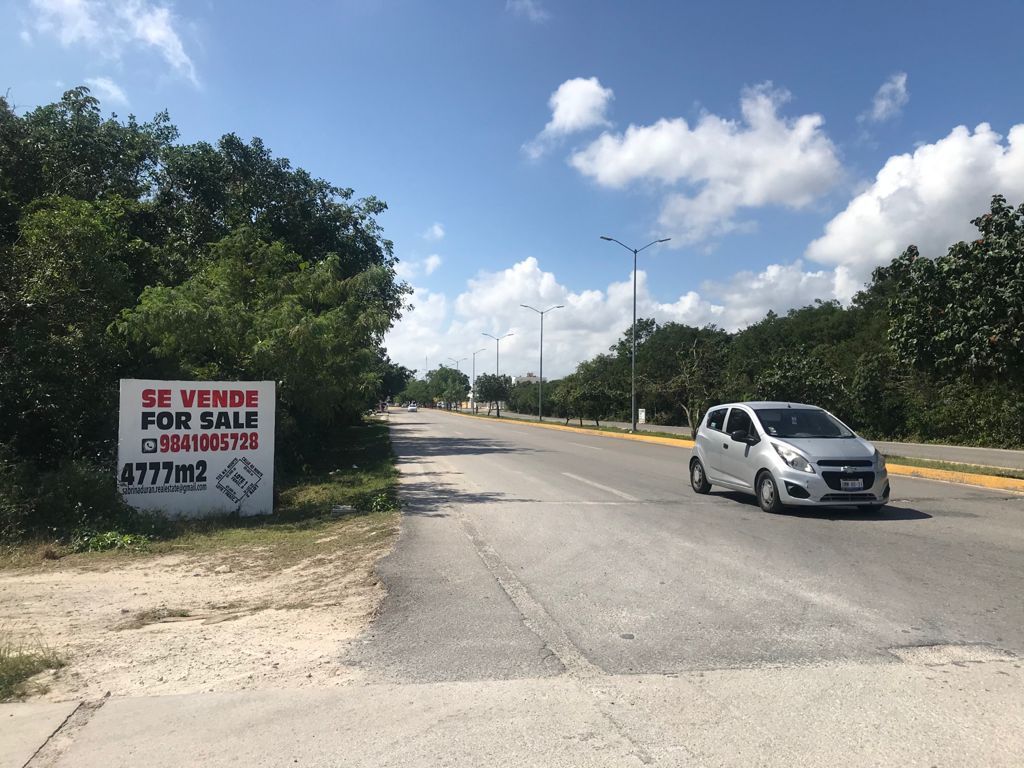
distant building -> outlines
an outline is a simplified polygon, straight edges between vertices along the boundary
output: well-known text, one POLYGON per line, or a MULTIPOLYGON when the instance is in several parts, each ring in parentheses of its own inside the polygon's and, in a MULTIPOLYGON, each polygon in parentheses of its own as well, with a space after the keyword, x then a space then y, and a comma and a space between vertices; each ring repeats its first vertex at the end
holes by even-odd
POLYGON ((524 375, 516 377, 514 381, 515 384, 524 383, 537 383, 541 381, 540 377, 539 377, 533 372, 529 372, 524 375))

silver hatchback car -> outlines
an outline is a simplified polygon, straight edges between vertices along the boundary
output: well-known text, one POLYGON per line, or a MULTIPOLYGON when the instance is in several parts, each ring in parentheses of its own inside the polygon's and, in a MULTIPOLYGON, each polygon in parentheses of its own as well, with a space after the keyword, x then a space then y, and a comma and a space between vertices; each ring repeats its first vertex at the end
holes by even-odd
POLYGON ((745 402, 716 406, 708 411, 698 430, 689 468, 692 488, 698 493, 707 494, 713 485, 754 494, 763 510, 776 513, 787 506, 855 506, 875 512, 888 502, 890 489, 884 457, 871 445, 830 413, 815 406, 782 402, 745 402))

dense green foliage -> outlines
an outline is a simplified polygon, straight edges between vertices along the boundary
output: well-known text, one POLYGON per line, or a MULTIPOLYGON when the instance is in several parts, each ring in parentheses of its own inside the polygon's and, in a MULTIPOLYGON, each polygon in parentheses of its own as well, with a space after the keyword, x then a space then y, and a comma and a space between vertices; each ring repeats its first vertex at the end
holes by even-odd
POLYGON ((278 383, 277 465, 284 474, 305 467, 336 428, 356 422, 367 407, 402 390, 412 374, 388 360, 382 348, 383 336, 398 317, 409 288, 395 278, 393 249, 376 221, 387 206, 375 198, 355 199, 352 190, 332 185, 272 155, 258 138, 247 142, 230 133, 216 143, 176 144, 178 133, 165 113, 146 123, 102 117, 99 103, 84 87, 68 91, 60 101, 19 115, 0 97, 0 538, 47 530, 61 535, 101 519, 125 515, 113 487, 118 378, 272 379, 278 383), (46 497, 50 487, 62 488, 64 500, 46 497))
MULTIPOLYGON (((926 259, 912 245, 888 266, 876 270, 870 283, 847 308, 835 302, 820 302, 779 316, 774 313, 737 333, 644 319, 637 322, 637 372, 638 406, 646 409, 649 422, 664 424, 696 424, 713 403, 752 399, 774 399, 814 403, 829 409, 868 436, 1008 447, 1024 446, 1024 205, 1014 209, 996 195, 988 213, 973 221, 980 236, 970 243, 955 243, 943 257, 926 259)), ((573 374, 544 386, 554 413, 567 418, 629 421, 630 333, 628 328, 610 353, 582 363, 573 374)), ((523 398, 515 406, 526 413, 536 413, 536 398, 528 405, 523 398)))

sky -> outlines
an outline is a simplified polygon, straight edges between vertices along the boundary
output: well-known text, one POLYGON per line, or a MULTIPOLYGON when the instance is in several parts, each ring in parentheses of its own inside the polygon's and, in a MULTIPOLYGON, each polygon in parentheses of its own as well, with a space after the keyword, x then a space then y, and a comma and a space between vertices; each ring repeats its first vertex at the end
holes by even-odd
POLYGON ((856 4, 565 0, 347 0, 277 3, 128 0, 0 0, 0 85, 19 111, 56 100, 66 88, 86 83, 108 111, 146 119, 167 108, 184 141, 213 140, 227 132, 260 137, 273 151, 318 176, 390 204, 380 223, 395 246, 400 276, 414 288, 409 307, 385 341, 391 358, 420 372, 455 359, 465 372, 475 351, 477 372, 495 370, 495 342, 482 334, 513 334, 501 343, 501 372, 517 375, 538 370, 539 317, 519 305, 562 306, 544 320, 544 374, 556 378, 612 345, 632 323, 633 255, 601 234, 635 247, 671 237, 638 255, 638 316, 734 329, 818 299, 847 302, 878 267, 914 243, 932 258, 974 232, 970 224, 996 192, 1024 203, 1024 93, 1021 2, 861 2, 856 4))

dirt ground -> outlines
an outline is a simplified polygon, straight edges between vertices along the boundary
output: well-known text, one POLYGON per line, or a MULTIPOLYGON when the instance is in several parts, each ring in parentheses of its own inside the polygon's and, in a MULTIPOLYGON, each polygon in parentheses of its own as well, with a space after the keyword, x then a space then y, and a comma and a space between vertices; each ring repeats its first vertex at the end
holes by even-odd
POLYGON ((95 699, 107 694, 126 696, 268 688, 343 685, 359 674, 338 662, 344 647, 369 623, 384 594, 372 571, 376 560, 390 548, 393 530, 363 530, 354 545, 345 527, 325 530, 313 550, 289 559, 273 546, 252 546, 187 553, 127 557, 79 556, 26 568, 0 570, 0 628, 13 637, 42 642, 65 658, 67 667, 36 679, 47 689, 40 697, 46 700, 95 699))

